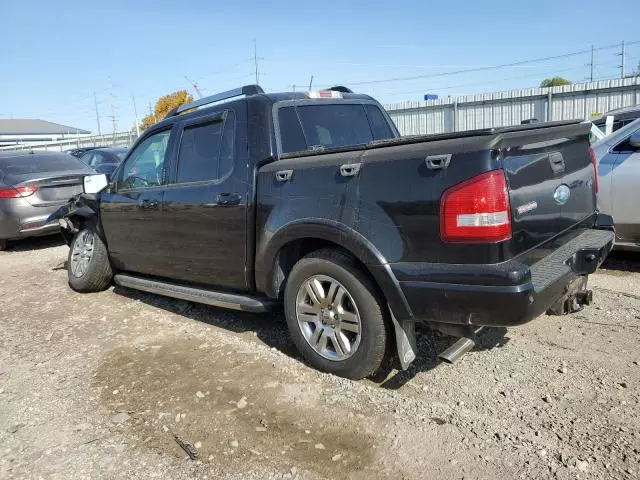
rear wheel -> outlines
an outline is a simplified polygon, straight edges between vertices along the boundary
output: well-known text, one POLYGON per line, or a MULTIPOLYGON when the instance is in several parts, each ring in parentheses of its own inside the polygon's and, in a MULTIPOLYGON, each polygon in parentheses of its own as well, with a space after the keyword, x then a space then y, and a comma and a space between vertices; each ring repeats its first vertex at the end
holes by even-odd
POLYGON ((101 239, 92 229, 86 228, 77 233, 73 239, 69 253, 67 266, 69 283, 74 290, 81 292, 96 292, 106 289, 109 285, 113 276, 113 272, 109 261, 107 249, 101 239))
POLYGON ((389 332, 386 305, 371 280, 350 256, 337 250, 323 249, 301 259, 293 268, 289 276, 285 290, 285 314, 292 339, 307 362, 320 370, 353 379, 360 379, 370 375, 379 369, 384 359, 389 332))
POLYGON ((0 239, 0 251, 3 251, 7 249, 8 245, 8 241, 5 239, 0 239))

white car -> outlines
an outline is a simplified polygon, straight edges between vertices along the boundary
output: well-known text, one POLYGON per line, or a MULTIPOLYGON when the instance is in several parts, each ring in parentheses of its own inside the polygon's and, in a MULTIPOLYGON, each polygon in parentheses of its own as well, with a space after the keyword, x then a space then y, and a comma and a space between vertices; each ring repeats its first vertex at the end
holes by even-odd
POLYGON ((602 212, 612 215, 615 223, 616 231, 616 248, 640 251, 640 118, 621 128, 593 145, 594 150, 598 164, 599 184, 598 205, 602 212))

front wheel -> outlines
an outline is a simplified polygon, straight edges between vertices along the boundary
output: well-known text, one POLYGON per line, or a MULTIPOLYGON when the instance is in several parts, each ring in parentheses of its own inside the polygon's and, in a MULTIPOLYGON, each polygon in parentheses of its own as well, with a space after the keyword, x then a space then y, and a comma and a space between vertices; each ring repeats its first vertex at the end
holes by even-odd
POLYGON ((338 250, 325 249, 313 253, 300 260, 293 268, 287 281, 284 298, 285 314, 292 339, 306 361, 317 369, 352 379, 360 379, 370 375, 379 369, 384 359, 389 332, 386 305, 371 280, 350 256, 338 250))
POLYGON ((72 240, 68 258, 67 267, 69 284, 73 290, 80 292, 96 292, 101 291, 107 288, 111 282, 113 274, 106 247, 98 235, 92 229, 86 228, 77 233, 72 240))

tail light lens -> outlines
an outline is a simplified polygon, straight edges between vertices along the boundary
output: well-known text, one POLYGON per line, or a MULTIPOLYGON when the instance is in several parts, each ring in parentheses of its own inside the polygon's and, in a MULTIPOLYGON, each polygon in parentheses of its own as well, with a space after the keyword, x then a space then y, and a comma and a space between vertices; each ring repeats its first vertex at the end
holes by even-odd
POLYGON ((594 171, 594 190, 596 194, 597 194, 599 190, 599 186, 598 167, 597 160, 594 149, 593 148, 589 148, 589 152, 591 159, 594 171))
POLYGON ((512 238, 511 214, 506 180, 503 170, 493 170, 456 185, 445 191, 441 199, 440 212, 440 227, 442 239, 447 242, 498 242, 512 238))
POLYGON ((27 197, 33 194, 38 190, 38 186, 22 186, 20 187, 16 187, 0 188, 0 198, 18 198, 27 197))

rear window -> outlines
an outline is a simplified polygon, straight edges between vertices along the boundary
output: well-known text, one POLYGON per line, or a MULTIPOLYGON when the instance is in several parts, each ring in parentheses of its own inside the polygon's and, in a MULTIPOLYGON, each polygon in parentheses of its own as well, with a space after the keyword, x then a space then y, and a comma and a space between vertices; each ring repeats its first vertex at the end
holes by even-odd
POLYGON ((375 140, 392 138, 393 134, 383 115, 375 105, 369 105, 365 106, 360 104, 328 104, 324 105, 307 105, 283 107, 278 110, 278 118, 280 130, 282 149, 282 153, 287 153, 300 151, 335 148, 365 144, 375 140))
POLYGON ((21 175, 33 173, 48 172, 54 172, 72 170, 87 170, 86 165, 76 158, 72 156, 63 154, 57 155, 18 155, 10 157, 0 157, 0 171, 6 175, 21 175))

